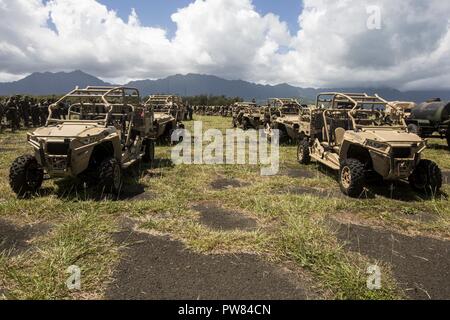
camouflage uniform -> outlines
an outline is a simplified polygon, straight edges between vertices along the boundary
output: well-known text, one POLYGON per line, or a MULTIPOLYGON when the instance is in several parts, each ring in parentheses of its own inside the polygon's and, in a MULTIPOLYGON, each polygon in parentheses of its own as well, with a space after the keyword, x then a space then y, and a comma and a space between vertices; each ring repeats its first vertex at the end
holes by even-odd
POLYGON ((41 100, 38 106, 39 111, 40 125, 41 126, 45 126, 49 113, 48 109, 49 105, 48 101, 44 100, 41 100))
POLYGON ((22 118, 24 126, 27 128, 29 128, 30 116, 30 102, 28 97, 26 96, 20 100, 19 105, 20 117, 22 118))
POLYGON ((187 107, 187 119, 189 120, 193 120, 193 116, 194 110, 192 106, 188 104, 187 107))
POLYGON ((39 109, 37 101, 35 98, 33 98, 30 105, 31 110, 30 115, 31 113, 31 119, 33 127, 39 127, 40 122, 39 115, 39 109))
POLYGON ((5 109, 6 117, 9 124, 12 132, 14 132, 19 129, 19 122, 18 101, 18 97, 11 97, 7 103, 5 109))
POLYGON ((4 120, 5 114, 5 107, 3 99, 1 102, 0 100, 0 133, 4 132, 3 131, 4 120))

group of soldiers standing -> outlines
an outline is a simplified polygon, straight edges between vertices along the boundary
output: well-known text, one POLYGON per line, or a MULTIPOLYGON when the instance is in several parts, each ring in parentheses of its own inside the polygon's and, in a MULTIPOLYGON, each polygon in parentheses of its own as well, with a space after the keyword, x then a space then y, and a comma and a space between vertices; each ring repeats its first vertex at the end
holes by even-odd
POLYGON ((13 132, 22 128, 39 127, 45 125, 49 114, 49 106, 57 100, 55 99, 39 99, 32 97, 17 95, 6 98, 0 98, 0 133, 9 128, 13 132))
MULTIPOLYGON (((13 96, 4 98, 0 97, 0 133, 8 129, 13 132, 14 132, 22 128, 28 128, 44 126, 49 115, 49 106, 56 102, 56 98, 43 99, 39 99, 35 97, 16 95, 13 96)), ((234 108, 232 104, 229 106, 190 106, 187 111, 188 118, 192 119, 193 112, 198 115, 215 116, 232 117, 234 108)), ((54 110, 53 117, 58 118, 65 119, 68 108, 63 106, 54 110)))

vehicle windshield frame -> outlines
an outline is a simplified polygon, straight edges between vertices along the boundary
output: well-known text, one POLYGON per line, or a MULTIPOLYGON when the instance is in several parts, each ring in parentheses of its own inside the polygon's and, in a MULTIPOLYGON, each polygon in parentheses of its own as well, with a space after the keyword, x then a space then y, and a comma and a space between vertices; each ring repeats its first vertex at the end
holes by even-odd
MULTIPOLYGON (((135 88, 125 87, 109 87, 105 86, 99 87, 89 86, 84 89, 77 88, 62 97, 54 103, 49 106, 49 115, 47 119, 46 126, 53 124, 70 123, 90 123, 102 125, 106 127, 113 112, 117 108, 123 108, 127 107, 131 109, 131 113, 135 111, 135 105, 140 104, 141 100, 139 90, 135 88), (53 118, 54 111, 60 109, 62 104, 74 100, 77 102, 72 102, 69 106, 68 112, 70 118, 70 113, 73 106, 86 105, 87 106, 103 106, 106 112, 102 113, 97 113, 94 115, 104 115, 105 118, 92 120, 88 119, 78 119, 74 120, 68 119, 61 119, 53 118), (132 92, 129 94, 126 92, 132 92)), ((80 110, 80 116, 83 114, 80 110)))

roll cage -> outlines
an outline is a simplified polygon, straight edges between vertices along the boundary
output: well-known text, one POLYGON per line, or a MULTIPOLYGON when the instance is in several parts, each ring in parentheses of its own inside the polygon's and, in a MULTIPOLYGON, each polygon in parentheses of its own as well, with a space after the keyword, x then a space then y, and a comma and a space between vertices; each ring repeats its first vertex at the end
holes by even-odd
POLYGON ((270 98, 272 99, 268 99, 268 103, 269 109, 271 113, 276 113, 280 116, 287 115, 299 115, 300 110, 306 106, 301 105, 299 101, 297 99, 287 98, 270 98))
POLYGON ((358 130, 364 128, 373 128, 373 129, 381 127, 385 128, 406 129, 406 124, 404 120, 400 115, 401 111, 393 104, 387 101, 376 94, 372 96, 365 93, 345 93, 330 92, 326 93, 322 93, 317 96, 316 105, 317 109, 325 109, 324 113, 324 117, 330 114, 336 114, 340 111, 350 119, 353 129, 358 130), (385 115, 385 112, 388 107, 395 111, 399 115, 398 119, 393 119, 385 115), (326 99, 327 96, 331 99, 326 99))
POLYGON ((256 103, 252 102, 236 102, 233 106, 234 111, 237 112, 242 112, 251 114, 256 113, 260 113, 262 110, 256 103))
POLYGON ((183 103, 181 98, 177 96, 171 95, 153 95, 149 97, 145 103, 145 106, 149 106, 153 108, 155 112, 171 112, 171 110, 175 107, 178 109, 183 103))
MULTIPOLYGON (((49 106, 49 115, 45 126, 66 122, 81 123, 90 122, 106 126, 115 118, 127 116, 131 114, 131 117, 134 117, 134 113, 141 102, 139 91, 135 88, 123 87, 89 86, 84 89, 77 88, 64 96, 54 103, 49 106), (60 109, 65 104, 69 104, 68 113, 69 120, 57 119, 53 117, 55 110, 60 109), (72 119, 73 115, 79 119, 72 119)), ((128 120, 133 121, 133 119, 128 120)))

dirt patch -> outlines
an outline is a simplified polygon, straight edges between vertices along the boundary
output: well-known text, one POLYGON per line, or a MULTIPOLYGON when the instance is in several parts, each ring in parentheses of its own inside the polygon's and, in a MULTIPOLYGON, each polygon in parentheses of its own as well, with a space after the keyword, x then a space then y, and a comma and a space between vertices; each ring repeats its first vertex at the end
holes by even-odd
POLYGON ((245 216, 237 212, 228 210, 220 207, 213 203, 204 203, 196 205, 192 208, 197 211, 202 215, 200 219, 201 223, 213 229, 218 230, 242 230, 249 231, 257 229, 257 223, 255 220, 245 216))
POLYGON ((155 198, 155 196, 152 192, 148 191, 146 191, 145 186, 138 184, 133 184, 131 185, 124 185, 124 186, 119 196, 119 200, 126 201, 140 201, 151 200, 155 198))
POLYGON ((211 184, 212 189, 217 190, 224 190, 236 188, 244 187, 248 185, 248 184, 242 182, 236 179, 228 178, 220 178, 216 180, 211 184))
POLYGON ((412 299, 450 299, 450 288, 448 285, 450 282, 450 242, 423 237, 410 237, 390 231, 378 230, 365 226, 361 226, 353 224, 342 224, 335 222, 338 238, 345 243, 346 248, 352 251, 357 252, 375 259, 389 263, 392 267, 394 275, 399 285, 404 291, 406 295, 412 299))
POLYGON ((400 216, 412 221, 415 221, 423 223, 431 223, 437 221, 440 217, 436 214, 429 213, 421 211, 411 213, 407 212, 402 212, 400 216))
POLYGON ((31 246, 30 242, 36 237, 46 234, 50 229, 50 225, 44 224, 29 225, 21 227, 14 224, 6 220, 0 219, 0 252, 7 251, 12 255, 16 255, 25 251, 29 249, 31 246))
POLYGON ((337 189, 323 189, 307 187, 299 186, 290 186, 276 191, 277 194, 282 194, 305 195, 309 195, 316 196, 322 198, 344 198, 345 196, 337 189))
POLYGON ((148 234, 124 232, 116 235, 117 241, 121 243, 127 243, 128 247, 125 251, 125 256, 114 273, 115 281, 108 286, 105 297, 112 300, 127 299, 168 300, 166 299, 185 300, 210 299, 231 300, 237 299, 266 300, 273 299, 277 300, 304 299, 308 298, 305 283, 294 273, 275 266, 262 260, 256 256, 248 254, 228 255, 205 255, 192 252, 186 249, 181 242, 173 241, 166 237, 153 236, 148 234))
POLYGON ((288 168, 281 170, 281 171, 279 175, 294 178, 314 179, 315 178, 323 177, 323 174, 318 171, 319 170, 314 171, 298 168, 288 168))

